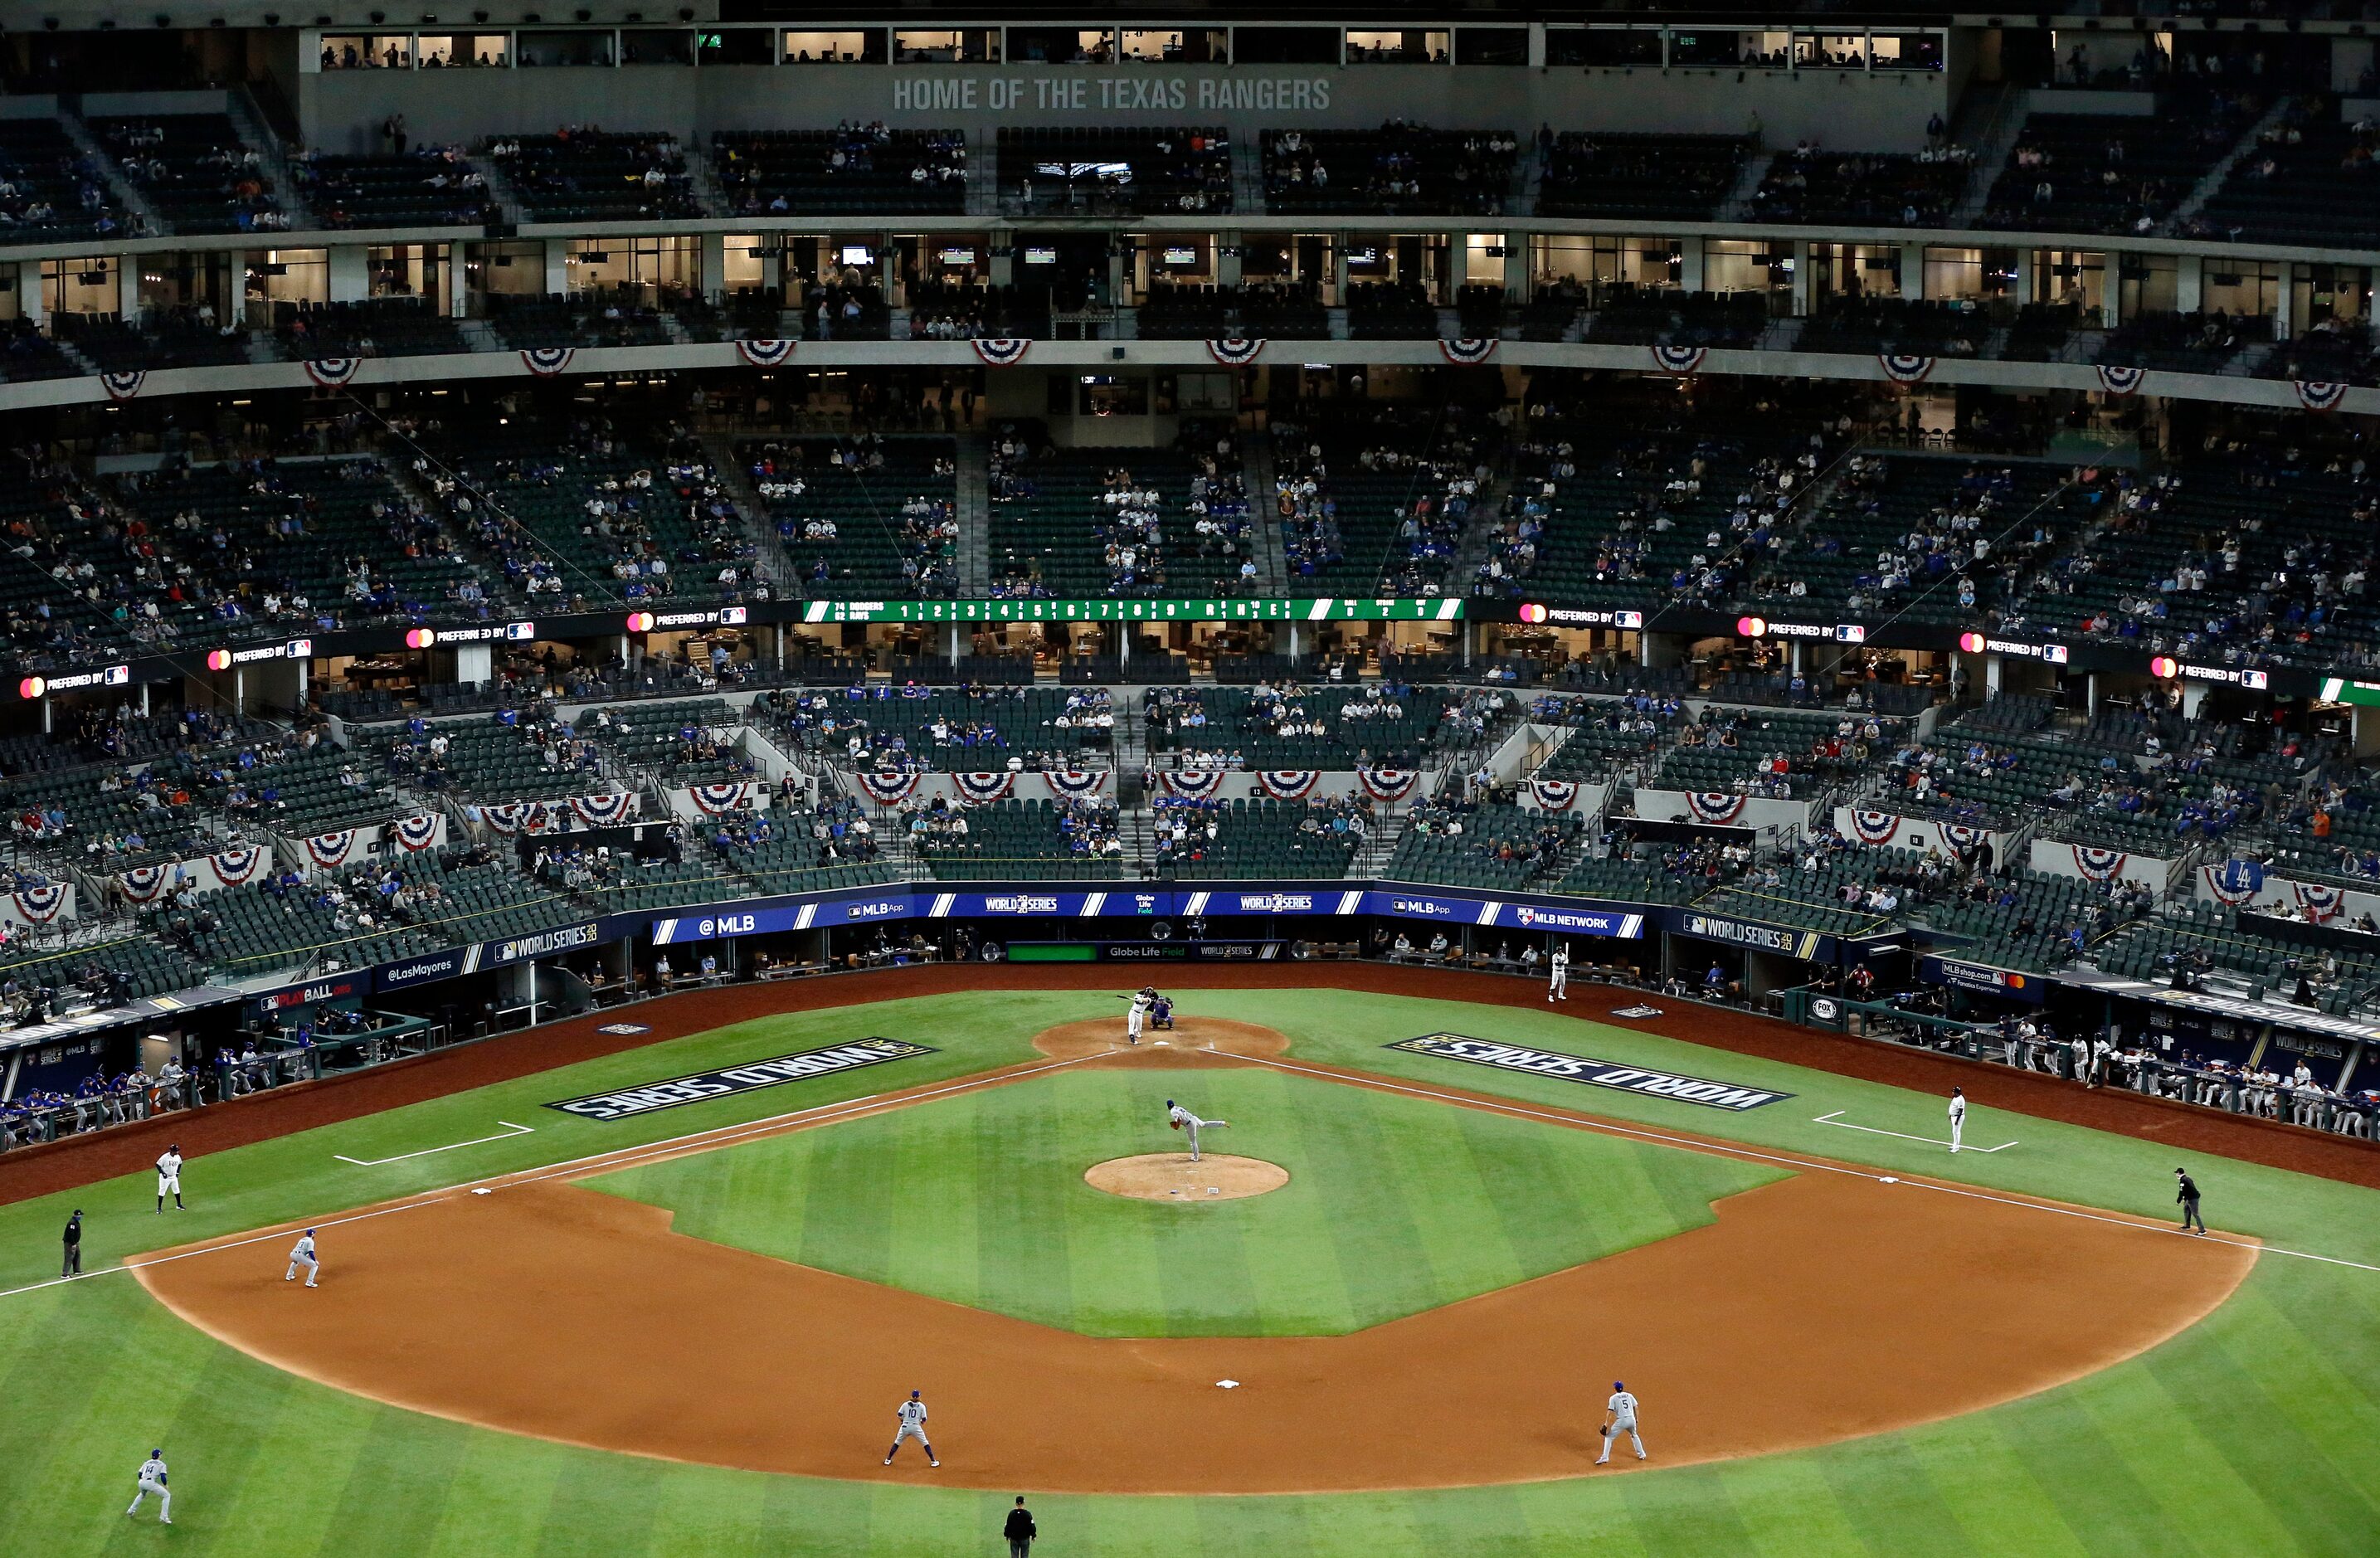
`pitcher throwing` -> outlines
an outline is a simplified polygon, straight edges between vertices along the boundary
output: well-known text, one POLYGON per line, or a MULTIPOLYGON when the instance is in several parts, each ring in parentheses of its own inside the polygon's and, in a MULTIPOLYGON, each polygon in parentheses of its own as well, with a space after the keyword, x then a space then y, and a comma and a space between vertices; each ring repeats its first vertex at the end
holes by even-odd
POLYGON ((1187 1131, 1189 1135, 1191 1162, 1200 1162, 1199 1133, 1202 1128, 1227 1128, 1229 1122, 1220 1119, 1208 1120, 1200 1118, 1170 1098, 1167 1102, 1169 1123, 1172 1128, 1187 1131))

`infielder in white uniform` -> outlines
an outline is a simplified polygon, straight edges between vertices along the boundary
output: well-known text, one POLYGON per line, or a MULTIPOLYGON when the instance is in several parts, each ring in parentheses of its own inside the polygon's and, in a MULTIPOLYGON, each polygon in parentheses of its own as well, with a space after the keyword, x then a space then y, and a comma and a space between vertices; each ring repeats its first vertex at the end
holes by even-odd
POLYGON ((891 1465, 903 1442, 913 1436, 917 1440, 929 1456, 929 1465, 936 1467, 940 1465, 926 1433, 927 1408, 918 1391, 913 1390, 909 1399, 900 1404, 896 1411, 899 1426, 892 1447, 884 1460, 883 1465, 891 1465))
POLYGON ((1954 1154, 1960 1150, 1963 1124, 1967 1110, 1967 1103, 1961 1089, 1955 1087, 1948 1106, 1949 1138, 1949 1150, 1954 1154))
POLYGON ((1602 1453, 1595 1465, 1608 1464, 1613 1443, 1620 1433, 1625 1432, 1631 1440, 1638 1460, 1646 1459, 1646 1453, 1637 1430, 1638 1401, 1621 1382, 1614 1381, 1613 1393, 1607 1402, 1607 1416, 1601 1433, 1604 1442, 1602 1453))
POLYGON ((1570 957, 1568 947, 1564 944, 1556 946, 1550 960, 1548 1001, 1567 1000, 1567 979, 1570 957))
POLYGON ((163 1214, 165 1197, 172 1194, 176 1210, 184 1210, 178 1175, 184 1161, 176 1144, 169 1146, 155 1162, 158 1179, 156 1213, 163 1214))
POLYGON ((128 1516, 137 1515, 143 1501, 152 1493, 160 1499, 160 1523, 171 1524, 170 1510, 171 1496, 167 1485, 167 1467, 162 1457, 162 1448, 152 1449, 152 1456, 140 1467, 137 1475, 138 1486, 135 1499, 127 1510, 128 1516))
POLYGON ((1167 1102, 1169 1123, 1174 1128, 1185 1130, 1189 1133, 1191 1161, 1200 1162, 1199 1131, 1203 1128, 1227 1127, 1229 1123, 1222 1119, 1207 1120, 1199 1118, 1170 1098, 1167 1102))
POLYGON ((1127 1014, 1127 1044, 1136 1045, 1144 1029, 1154 993, 1145 988, 1130 998, 1127 1014))
POLYGON ((316 1251, 315 1230, 307 1229, 293 1248, 285 1281, 294 1280, 299 1266, 307 1268, 306 1286, 310 1288, 318 1286, 319 1262, 316 1251))

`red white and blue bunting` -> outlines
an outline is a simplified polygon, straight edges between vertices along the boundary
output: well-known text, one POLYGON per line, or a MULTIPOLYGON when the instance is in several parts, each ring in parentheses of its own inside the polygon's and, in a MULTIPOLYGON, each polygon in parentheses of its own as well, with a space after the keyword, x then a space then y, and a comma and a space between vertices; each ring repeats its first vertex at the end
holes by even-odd
POLYGON ((2101 364, 2095 369, 2102 390, 2110 396, 2119 398, 2129 397, 2138 393, 2144 383, 2147 371, 2141 367, 2101 364))
POLYGON ((1894 383, 1906 387, 1917 384, 1925 381, 1934 370, 1937 359, 1933 357, 1910 354, 1880 353, 1877 359, 1887 377, 1894 383))
POLYGON ((575 347, 522 348, 520 355, 523 363, 532 374, 540 377, 554 377, 566 371, 575 356, 575 347))
POLYGON ((225 887, 242 886, 254 878, 268 858, 268 851, 258 846, 241 846, 211 857, 210 863, 215 874, 225 887))
POLYGON ((1368 797, 1378 803, 1389 804, 1403 799, 1416 785, 1419 776, 1415 772, 1382 768, 1358 771, 1357 777, 1359 785, 1368 797))
POLYGON ((393 834, 399 846, 407 853, 416 853, 431 848, 438 843, 441 832, 441 819, 434 813, 399 819, 393 825, 393 834))
POLYGON ((918 777, 916 773, 897 771, 860 772, 856 777, 863 792, 876 804, 885 807, 893 806, 907 798, 917 786, 918 777))
POLYGON ((121 401, 138 396, 145 383, 146 372, 142 371, 103 372, 99 376, 103 388, 110 399, 121 401))
POLYGON ((1532 796, 1540 809, 1550 811, 1567 811, 1576 800, 1580 788, 1578 782, 1562 780, 1532 780, 1529 785, 1532 796))
POLYGON ((1727 824, 1734 822, 1744 809, 1745 797, 1721 792, 1687 792, 1685 797, 1694 815, 1703 822, 1712 824, 1727 824))
POLYGON ((2339 915, 2345 905, 2345 893, 2343 889, 2330 885, 2293 882, 2292 887, 2297 904, 2309 921, 2318 924, 2326 923, 2339 915))
POLYGON ((615 825, 638 811, 638 798, 633 792, 620 791, 608 794, 573 797, 569 803, 572 811, 590 827, 615 825))
POLYGON ((1232 367, 1246 367, 1256 362, 1266 346, 1264 338, 1232 338, 1208 339, 1207 346, 1211 357, 1220 364, 1232 367))
POLYGON ((2350 386, 2345 383, 2309 381, 2293 381, 2293 387, 2299 400, 2307 409, 2318 412, 2326 412, 2336 409, 2350 386))
POLYGON ((989 366, 1001 367, 1013 366, 1024 361, 1033 343, 1029 338, 976 338, 972 343, 978 359, 989 366))
POLYGON ((1212 797, 1220 792, 1224 775, 1223 771, 1215 769, 1168 771, 1160 775, 1162 787, 1169 795, 1188 799, 1204 799, 1212 797))
POLYGON ((345 864, 352 855, 356 840, 356 830, 346 829, 306 837, 302 842, 305 854, 310 862, 318 869, 332 870, 345 864))
POLYGON ((2208 864, 2201 868, 2203 879, 2211 895, 2227 906, 2236 907, 2244 907, 2254 901, 2262 891, 2263 882, 2260 866, 2252 879, 2233 869, 2240 865, 2256 863, 2233 860, 2220 865, 2208 864))
POLYGON ((1678 377, 1690 377, 1697 371, 1707 355, 1707 348, 1702 347, 1654 344, 1651 350, 1657 368, 1662 372, 1678 377))
POLYGON ((1110 773, 1104 770, 1085 771, 1044 771, 1043 779, 1053 797, 1080 801, 1098 796, 1104 788, 1110 773))
POLYGON ((1888 812, 1852 809, 1851 814, 1854 833, 1861 841, 1871 846, 1881 846, 1889 842, 1899 829, 1900 819, 1898 815, 1888 812))
POLYGON ((706 815, 714 816, 746 808, 757 788, 754 781, 745 780, 689 785, 688 795, 694 805, 706 815))
POLYGON ((334 388, 345 386, 354 378, 362 361, 360 358, 340 357, 307 360, 304 364, 305 371, 313 383, 322 387, 334 388))
POLYGON ((1499 344, 1497 338, 1472 338, 1440 339, 1439 344, 1445 359, 1451 364, 1467 366, 1484 364, 1493 356, 1499 344))
POLYGON ((1942 823, 1937 831, 1954 857, 1963 862, 1973 859, 1990 838, 1990 829, 1969 824, 1942 823))
POLYGON ((133 869, 119 874, 117 879, 127 897, 136 904, 150 904, 161 898, 178 881, 178 868, 172 864, 152 864, 133 869))
POLYGON ((2116 879, 2121 872, 2130 857, 2124 852, 2074 844, 2070 846, 2077 870, 2086 879, 2095 882, 2107 882, 2116 879))
POLYGON ((548 831, 553 821, 551 809, 553 803, 530 801, 488 803, 478 809, 480 817, 492 832, 504 836, 525 834, 535 835, 548 831))
POLYGON ((1005 798, 1013 788, 1015 775, 1003 772, 953 773, 951 776, 957 796, 967 805, 988 805, 1005 798))
POLYGON ((746 362, 757 367, 775 368, 793 357, 795 347, 794 340, 740 340, 735 343, 738 353, 746 362))
POLYGON ((11 895, 18 912, 29 923, 38 925, 47 924, 56 919, 67 901, 67 890, 63 884, 52 883, 18 890, 11 895))
POLYGON ((1319 779, 1318 771, 1261 771, 1257 775, 1258 784, 1266 796, 1277 801, 1290 801, 1303 799, 1313 790, 1319 779))

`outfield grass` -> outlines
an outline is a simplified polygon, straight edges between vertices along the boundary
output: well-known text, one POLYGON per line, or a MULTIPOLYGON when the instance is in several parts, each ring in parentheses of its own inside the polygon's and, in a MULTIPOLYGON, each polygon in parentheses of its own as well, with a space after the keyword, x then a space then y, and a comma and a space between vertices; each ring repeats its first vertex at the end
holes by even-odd
POLYGON ((1085 1333, 1110 1337, 1341 1334, 1539 1276, 1712 1222, 1710 1201, 1783 1176, 1782 1170, 1269 1071, 1243 1069, 1199 1072, 1089 1070, 1054 1074, 893 1112, 602 1175, 593 1187, 674 1211, 674 1231, 1085 1333), (1094 1162, 1181 1145, 1160 1124, 1163 1099, 1176 1092, 1232 1127, 1206 1137, 1207 1150, 1244 1152, 1286 1167, 1291 1183, 1265 1196, 1190 1206, 1124 1199, 1089 1187, 1082 1172, 1094 1162))
MULTIPOLYGON (((2138 1358, 2039 1396, 1918 1430, 1733 1464, 1500 1489, 1399 1494, 1221 1499, 1036 1498, 1050 1553, 1374 1555, 1471 1553, 2046 1553, 2373 1554, 2380 1546, 2380 1273, 2266 1255, 2233 1299, 2199 1325, 2138 1358)), ((162 1544, 198 1554, 895 1554, 992 1552, 1004 1496, 766 1477, 574 1450, 415 1416, 291 1378, 208 1341, 113 1274, 0 1300, 0 1553, 85 1554, 162 1544), (169 1532, 124 1519, 133 1467, 161 1441, 174 1467, 177 1523, 169 1532)), ((1107 995, 998 992, 766 1019, 195 1162, 186 1173, 195 1210, 170 1223, 181 1239, 224 1232, 1026 1059, 1030 1033, 1052 1023, 1114 1013, 1107 995), (938 1044, 941 1054, 601 1126, 554 1116, 543 1102, 871 1033, 938 1044), (498 1118, 539 1126, 537 1135, 372 1170, 338 1163, 485 1135, 498 1118)), ((2169 1212, 2171 1148, 1995 1113, 1984 1073, 1968 1139, 2021 1143, 1996 1156, 1961 1155, 1812 1124, 1823 1113, 1916 1135, 1940 1135, 1940 1100, 1533 1012, 1319 991, 1187 993, 1184 1009, 1278 1026, 1303 1056, 1760 1144, 2158 1215, 2169 1212), (1798 1098, 1742 1115, 1381 1050, 1384 1041, 1440 1029, 1791 1090, 1798 1098)), ((2380 1265, 2380 1194, 2250 1164, 2191 1158, 2213 1222, 2288 1247, 2380 1265)), ((91 1211, 91 1265, 161 1241, 145 1175, 0 1209, 0 1287, 55 1274, 57 1228, 71 1204, 91 1211)), ((1594 1412, 1584 1403, 1517 1403, 1517 1409, 1594 1412)), ((1657 1454, 1659 1403, 1645 1404, 1657 1454)), ((324 1248, 335 1281, 336 1230, 324 1248)))

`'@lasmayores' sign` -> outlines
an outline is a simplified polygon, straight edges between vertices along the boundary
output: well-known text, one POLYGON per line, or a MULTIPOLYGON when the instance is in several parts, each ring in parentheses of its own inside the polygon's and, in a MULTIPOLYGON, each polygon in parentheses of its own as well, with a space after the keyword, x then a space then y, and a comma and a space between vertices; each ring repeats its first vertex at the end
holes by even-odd
POLYGON ((1791 1098, 1791 1094, 1617 1064, 1597 1059, 1500 1043, 1451 1033, 1437 1033, 1389 1043, 1387 1048, 1670 1099, 1702 1106, 1742 1112, 1791 1098))
POLYGON ((866 1040, 657 1081, 614 1091, 547 1103, 546 1107, 593 1120, 614 1120, 802 1079, 936 1053, 931 1047, 873 1036, 866 1040))

